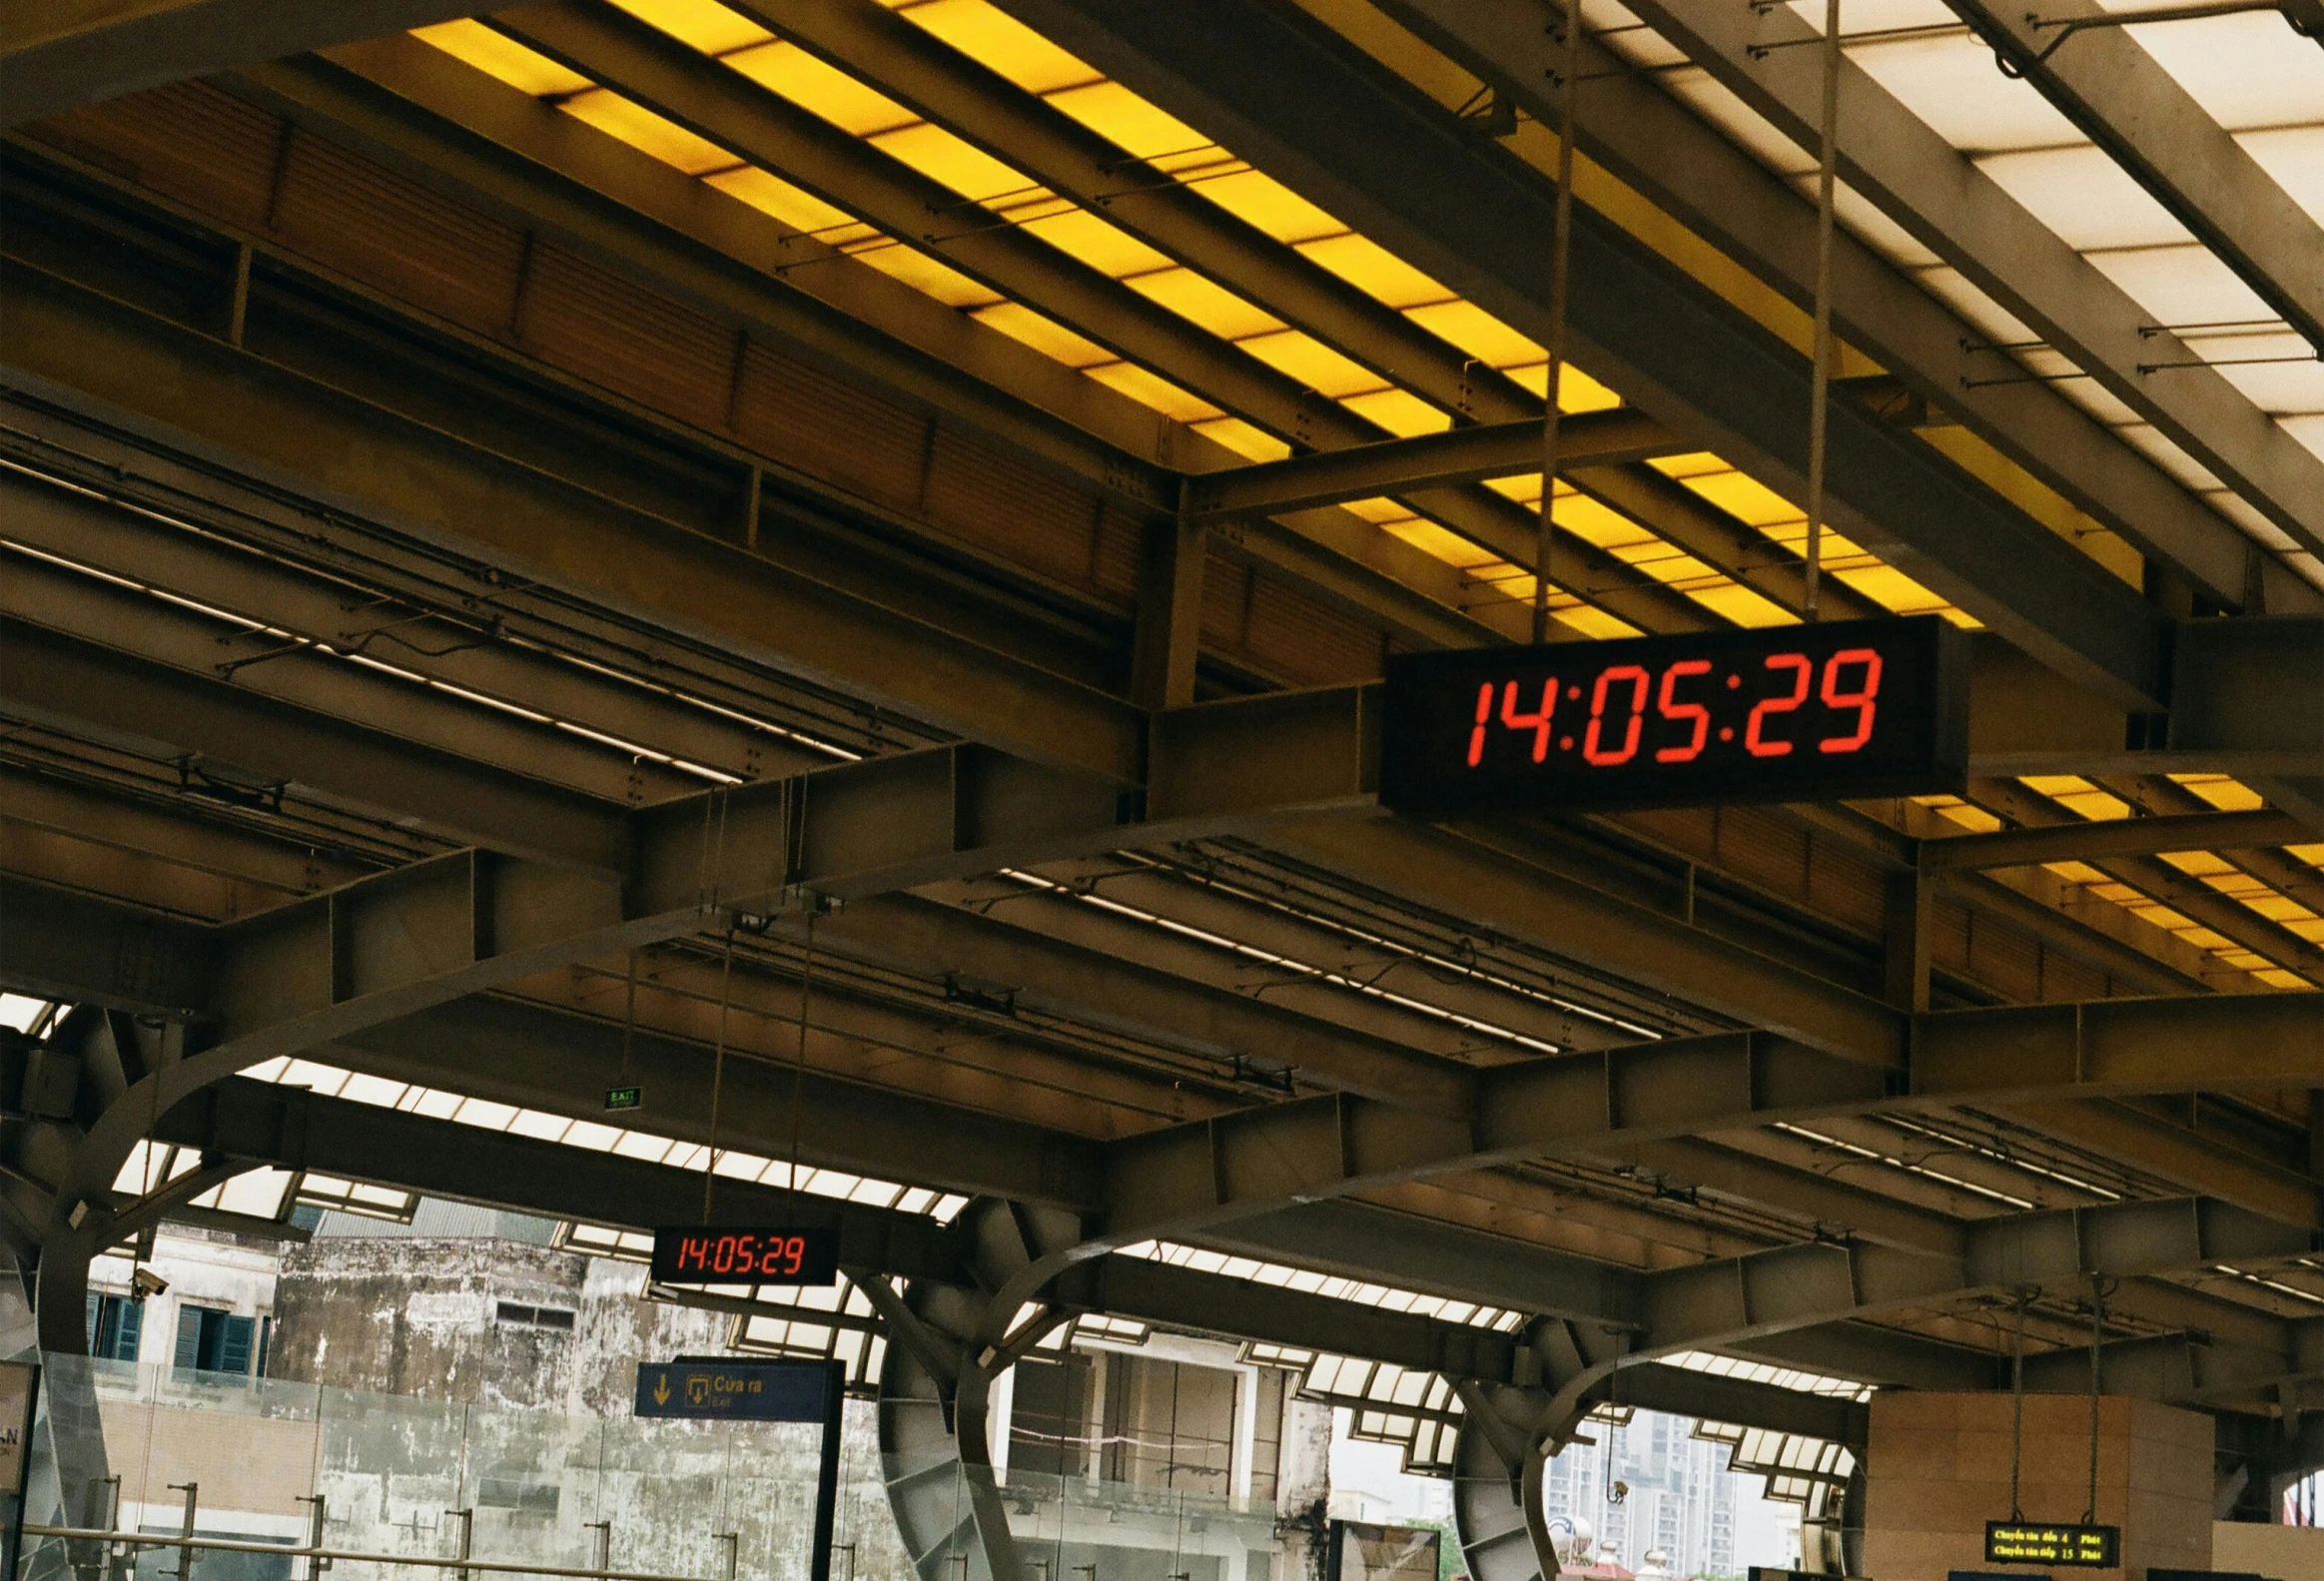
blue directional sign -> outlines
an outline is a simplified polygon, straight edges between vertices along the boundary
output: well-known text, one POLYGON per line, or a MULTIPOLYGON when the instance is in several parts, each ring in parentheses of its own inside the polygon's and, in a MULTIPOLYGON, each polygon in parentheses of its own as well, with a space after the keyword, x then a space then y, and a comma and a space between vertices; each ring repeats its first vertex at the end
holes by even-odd
POLYGON ((766 1360, 735 1358, 681 1359, 667 1363, 643 1362, 638 1367, 634 1408, 636 1417, 823 1424, 831 1414, 840 1385, 836 1363, 819 1360, 766 1360))

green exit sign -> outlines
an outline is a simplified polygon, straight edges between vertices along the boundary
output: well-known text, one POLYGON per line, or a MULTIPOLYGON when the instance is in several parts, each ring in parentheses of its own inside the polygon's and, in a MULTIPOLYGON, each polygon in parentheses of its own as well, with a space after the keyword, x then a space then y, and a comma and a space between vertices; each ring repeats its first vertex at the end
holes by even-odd
POLYGON ((636 1110, 642 1108, 642 1089, 640 1085, 609 1088, 606 1092, 604 1106, 606 1111, 621 1111, 636 1110))

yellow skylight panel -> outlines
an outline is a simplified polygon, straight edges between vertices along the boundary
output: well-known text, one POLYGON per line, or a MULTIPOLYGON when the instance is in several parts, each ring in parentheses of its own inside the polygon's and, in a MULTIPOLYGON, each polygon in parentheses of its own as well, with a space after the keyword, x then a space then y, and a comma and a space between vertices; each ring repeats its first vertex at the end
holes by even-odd
POLYGON ((950 307, 963 310, 982 309, 1001 301, 999 293, 910 245, 867 247, 852 254, 858 261, 911 286, 950 307))
POLYGON ((771 38, 769 31, 713 0, 613 0, 614 4, 703 53, 718 56, 771 38))
POLYGON ((1352 231, 1299 245, 1297 252, 1386 306, 1404 311, 1432 304, 1443 304, 1451 294, 1439 283, 1364 236, 1352 231))
MULTIPOLYGON (((1029 199, 1043 193, 1021 173, 940 127, 922 121, 908 126, 870 136, 865 140, 919 173, 978 203, 1020 195, 1029 199)), ((955 214, 932 217, 939 231, 965 229, 988 220, 965 209, 955 214)))
POLYGON ((1096 77, 1096 71, 1040 34, 983 0, 930 0, 900 9, 900 13, 946 43, 1029 92, 1043 94, 1096 77))
POLYGON ((1688 594, 1713 612, 1741 627, 1756 628, 1798 623, 1796 616, 1752 589, 1730 581, 1720 585, 1688 589, 1688 594))
POLYGON ((758 167, 745 166, 704 178, 706 183, 768 214, 799 231, 815 233, 816 239, 834 247, 880 234, 871 227, 800 188, 758 167))
POLYGON ((2158 853, 2159 859, 2187 874, 2200 877, 2244 877, 2231 864, 2211 853, 2199 851, 2158 853))
POLYGON ((1020 228, 1114 279, 1174 268, 1166 257, 1115 225, 1083 210, 1073 209, 1051 217, 1025 221, 1020 228))
POLYGON ((1213 145, 1203 135, 1116 82, 1099 81, 1045 94, 1046 102, 1141 160, 1154 161, 1168 156, 1182 156, 1191 150, 1212 151, 1213 145))
POLYGON ((2282 927, 2309 943, 2324 945, 2324 920, 2311 915, 2306 917, 2288 917, 2276 919, 2282 927))
POLYGON ((732 168, 741 163, 734 154, 627 99, 604 89, 593 89, 563 101, 562 111, 693 177, 732 168))
POLYGON ((1940 814, 1948 820, 1974 833, 1986 833, 1998 830, 2002 821, 1986 810, 1956 799, 1950 799, 1950 804, 1938 808, 1940 814))
POLYGON ((2256 978, 2272 987, 2288 990, 2313 991, 2314 985, 2296 974, 2280 968, 2270 968, 2253 972, 2256 978))
POLYGON ((1546 349, 1477 306, 1464 300, 1440 301, 1407 309, 1406 318, 1472 357, 1497 369, 1533 364, 1546 365, 1546 349))
POLYGON ((2153 924, 2170 931, 2183 934, 2195 930, 2191 920, 2165 906, 2150 901, 2143 904, 2133 903, 2125 907, 2132 913, 2153 924))
POLYGON ((1653 458, 1649 463, 1667 476, 1681 480, 1691 477, 1733 470, 1724 459, 1710 452, 1690 452, 1683 454, 1653 458))
POLYGON ((1450 425, 1449 413, 1407 392, 1399 389, 1385 389, 1341 398, 1342 404, 1399 437, 1446 430, 1450 425))
POLYGON ((2308 908, 2290 899, 2263 888, 2255 892, 2239 895, 2235 898, 2248 909, 2260 916, 2287 926, 2304 922, 2316 922, 2315 914, 2308 908))
POLYGON ((1574 608, 1555 611, 1561 622, 1593 639, 1608 640, 1641 635, 1638 628, 1594 606, 1577 604, 1574 608))
POLYGON ((1384 524, 1415 518, 1415 513, 1409 507, 1394 499, 1382 497, 1341 502, 1339 507, 1375 524, 1384 524))
POLYGON ((1237 417, 1224 415, 1191 424, 1194 430, 1254 461, 1282 459, 1291 453, 1287 443, 1237 417))
MULTIPOLYGON (((1621 399, 1614 392, 1568 362, 1561 371, 1561 411, 1572 412, 1613 408, 1622 404, 1621 399)), ((1543 394, 1546 384, 1547 364, 1545 358, 1540 361, 1501 368, 1500 372, 1513 383, 1538 397, 1543 394)))
POLYGON ((1502 563, 1490 552, 1434 522, 1405 513, 1401 519, 1383 523, 1382 530, 1446 563, 1465 570, 1473 570, 1502 563))
POLYGON ((592 86, 591 80, 469 18, 413 30, 410 35, 533 97, 570 94, 592 86))
POLYGON ((2244 811, 2260 809, 2265 802, 2259 794, 2224 773, 2178 773, 2167 775, 2170 780, 2219 809, 2226 811, 2244 811))
POLYGON ((1746 523, 1763 528, 1777 523, 1801 521, 1801 510, 1791 502, 1740 471, 1730 469, 1723 472, 1699 473, 1680 479, 1694 492, 1746 523))
POLYGON ((1379 377, 1301 331, 1287 329, 1236 339, 1238 348, 1321 395, 1336 397, 1377 390, 1381 384, 1379 377))
POLYGON ((775 41, 725 57, 725 63, 763 86, 854 135, 864 137, 917 123, 919 116, 869 86, 787 42, 775 41))
POLYGON ((1033 310, 1013 302, 1001 302, 973 313, 974 318, 1066 365, 1079 369, 1117 360, 1115 354, 1033 310))
POLYGON ((1895 614, 1941 613, 1956 624, 1974 628, 1975 623, 1947 605, 1945 601, 1903 573, 1885 565, 1873 564, 1859 569, 1841 569, 1835 573, 1845 584, 1895 614))
POLYGON ((1242 169, 1191 184, 1197 192, 1278 241, 1295 244, 1343 234, 1349 228, 1270 177, 1254 170, 1242 169))
POLYGON ((1124 360, 1085 368, 1088 376, 1178 421, 1192 423, 1218 416, 1220 411, 1215 405, 1163 379, 1139 365, 1124 360))
POLYGON ((2312 867, 2324 868, 2324 843, 2304 843, 2285 848, 2286 854, 2312 867))
POLYGON ((2107 883, 2106 876, 2099 870, 2084 862, 2069 861, 2044 865, 2048 871, 2071 882, 2087 885, 2095 885, 2107 883))
POLYGON ((1124 284, 1212 334, 1230 341, 1282 329, 1282 323, 1272 315, 1192 271, 1175 267, 1128 278, 1124 284))
MULTIPOLYGON (((1553 501, 1552 514, 1554 525, 1560 530, 1572 533, 1601 548, 1612 549, 1620 546, 1656 543, 1653 535, 1635 522, 1591 497, 1571 492, 1560 492, 1553 501)), ((1536 503, 1538 499, 1538 485, 1536 481, 1536 503)))

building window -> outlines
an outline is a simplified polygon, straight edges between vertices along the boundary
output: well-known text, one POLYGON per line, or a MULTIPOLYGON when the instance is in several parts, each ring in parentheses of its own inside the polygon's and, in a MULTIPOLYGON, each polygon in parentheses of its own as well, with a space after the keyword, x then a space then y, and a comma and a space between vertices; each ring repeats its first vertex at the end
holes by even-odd
POLYGON ((131 1361, 138 1360, 144 1307, 143 1301, 129 1296, 91 1292, 88 1297, 88 1329, 90 1354, 97 1357, 131 1361))
POLYGON ((502 1326, 528 1327, 568 1333, 574 1331, 576 1314, 573 1310, 505 1301, 495 1303, 495 1323, 502 1326))
POLYGON ((250 1376, 263 1347, 257 1318, 185 1303, 180 1306, 173 1364, 176 1368, 250 1376))

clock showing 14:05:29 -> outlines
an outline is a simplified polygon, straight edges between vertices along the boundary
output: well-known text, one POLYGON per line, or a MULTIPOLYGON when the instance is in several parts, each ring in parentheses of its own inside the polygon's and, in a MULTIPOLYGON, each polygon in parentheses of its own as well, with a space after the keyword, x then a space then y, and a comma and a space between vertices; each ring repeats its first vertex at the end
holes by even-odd
POLYGON ((1939 617, 1929 616, 1528 647, 1442 651, 1391 658, 1385 687, 1380 796, 1389 807, 1421 815, 1663 806, 1956 792, 1966 783, 1967 663, 1964 635, 1939 617))

